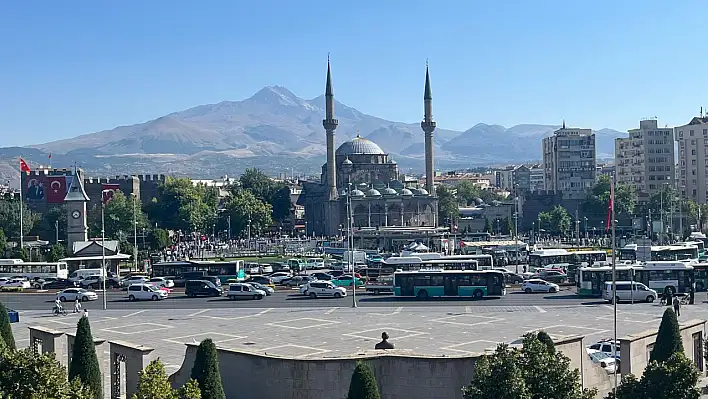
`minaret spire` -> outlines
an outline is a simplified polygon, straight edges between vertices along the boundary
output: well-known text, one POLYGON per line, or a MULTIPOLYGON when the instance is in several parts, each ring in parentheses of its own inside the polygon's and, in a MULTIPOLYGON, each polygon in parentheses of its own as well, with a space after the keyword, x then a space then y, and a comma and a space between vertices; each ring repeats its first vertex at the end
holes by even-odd
POLYGON ((329 194, 329 200, 336 200, 338 195, 337 191, 335 163, 335 131, 338 125, 338 121, 334 116, 334 95, 331 74, 330 58, 328 53, 325 95, 325 118, 323 121, 323 126, 326 131, 327 163, 327 171, 326 178, 329 194))
POLYGON ((426 189, 430 195, 434 195, 435 188, 434 183, 434 167, 433 144, 433 133, 436 127, 436 122, 433 121, 432 110, 432 94, 429 73, 429 66, 426 59, 426 71, 424 95, 424 118, 420 125, 425 134, 425 158, 426 180, 426 189))

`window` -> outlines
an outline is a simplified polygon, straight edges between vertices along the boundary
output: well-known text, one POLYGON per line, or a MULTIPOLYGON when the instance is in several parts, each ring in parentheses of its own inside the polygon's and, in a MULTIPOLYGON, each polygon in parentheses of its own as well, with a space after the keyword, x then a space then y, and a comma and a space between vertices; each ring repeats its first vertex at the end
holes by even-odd
POLYGON ((646 349, 647 363, 649 363, 652 351, 653 351, 654 347, 655 344, 653 343, 648 345, 647 345, 646 349))

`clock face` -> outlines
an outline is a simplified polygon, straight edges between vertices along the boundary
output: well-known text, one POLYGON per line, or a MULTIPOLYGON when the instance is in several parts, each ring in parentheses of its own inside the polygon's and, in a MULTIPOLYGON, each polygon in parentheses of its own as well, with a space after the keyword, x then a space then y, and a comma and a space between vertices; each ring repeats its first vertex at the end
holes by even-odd
POLYGON ((73 210, 72 217, 75 219, 79 219, 81 215, 81 213, 77 210, 75 210, 74 212, 73 210))

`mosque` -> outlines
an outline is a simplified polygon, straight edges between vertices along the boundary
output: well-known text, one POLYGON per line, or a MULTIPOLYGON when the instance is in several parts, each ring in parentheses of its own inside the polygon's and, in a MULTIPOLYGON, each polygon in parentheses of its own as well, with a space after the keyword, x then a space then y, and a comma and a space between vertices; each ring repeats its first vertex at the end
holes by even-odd
POLYGON ((438 204, 433 181, 433 133, 436 125, 432 118, 432 98, 428 68, 426 67, 424 102, 424 118, 420 125, 425 133, 425 155, 426 187, 405 186, 395 161, 374 142, 358 136, 342 144, 335 150, 334 137, 338 122, 334 114, 334 98, 330 66, 328 61, 325 96, 326 114, 323 125, 326 132, 327 150, 327 162, 323 165, 320 181, 304 181, 298 204, 304 206, 308 233, 320 236, 336 236, 346 230, 347 212, 347 197, 351 198, 352 216, 354 232, 363 228, 390 228, 397 226, 410 230, 437 227, 438 204))

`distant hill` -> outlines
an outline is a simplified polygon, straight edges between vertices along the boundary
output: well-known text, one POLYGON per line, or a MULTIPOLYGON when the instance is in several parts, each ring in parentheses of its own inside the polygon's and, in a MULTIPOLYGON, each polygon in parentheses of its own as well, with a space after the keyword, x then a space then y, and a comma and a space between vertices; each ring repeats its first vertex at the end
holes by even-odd
MULTIPOLYGON (((0 178, 17 179, 11 167, 17 163, 12 158, 21 155, 31 162, 48 164, 47 154, 52 153, 52 164, 67 167, 77 163, 93 174, 108 175, 139 173, 164 173, 202 177, 213 177, 226 174, 234 175, 248 167, 259 167, 271 173, 298 168, 299 173, 318 173, 326 150, 322 120, 324 116, 324 95, 310 100, 301 99, 284 87, 265 87, 248 99, 203 105, 164 116, 144 123, 116 128, 24 148, 0 148, 0 178)), ((480 123, 464 132, 439 128, 435 131, 436 167, 443 168, 511 162, 541 158, 541 138, 550 135, 559 126, 547 125, 519 125, 508 128, 480 123)), ((339 124, 336 134, 337 145, 359 134, 377 143, 395 159, 404 170, 423 171, 424 135, 418 123, 395 122, 364 114, 354 108, 335 102, 335 111, 339 124)), ((598 154, 614 154, 614 139, 624 134, 610 129, 598 130, 598 154)))

